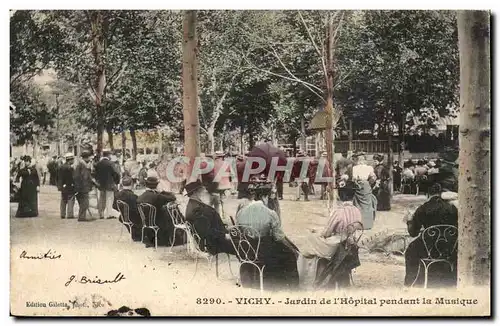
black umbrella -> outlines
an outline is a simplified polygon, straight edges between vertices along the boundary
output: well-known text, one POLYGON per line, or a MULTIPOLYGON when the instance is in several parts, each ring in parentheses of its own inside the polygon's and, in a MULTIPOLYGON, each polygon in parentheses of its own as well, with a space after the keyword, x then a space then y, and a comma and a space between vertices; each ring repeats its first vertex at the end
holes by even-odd
POLYGON ((277 166, 286 166, 287 160, 285 152, 272 145, 269 143, 262 143, 252 148, 247 157, 259 157, 264 159, 266 163, 266 167, 264 172, 267 176, 272 161, 274 157, 278 158, 277 166))

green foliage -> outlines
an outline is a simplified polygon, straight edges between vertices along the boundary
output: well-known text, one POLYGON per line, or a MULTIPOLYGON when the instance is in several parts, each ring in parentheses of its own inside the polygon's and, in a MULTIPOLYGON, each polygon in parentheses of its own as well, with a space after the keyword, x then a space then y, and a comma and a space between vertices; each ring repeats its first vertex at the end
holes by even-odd
POLYGON ((22 145, 28 141, 32 141, 34 135, 39 135, 47 131, 54 123, 55 114, 46 105, 41 99, 41 92, 36 86, 29 83, 15 83, 11 88, 11 94, 10 98, 11 102, 10 113, 10 127, 11 131, 15 136, 15 144, 22 145))
MULTIPOLYGON (((442 115, 448 114, 448 107, 457 103, 459 70, 456 26, 453 13, 449 12, 423 11, 368 11, 363 13, 358 22, 355 38, 357 49, 350 49, 348 58, 340 56, 339 60, 349 60, 354 63, 353 78, 348 79, 336 92, 336 99, 346 108, 347 116, 354 120, 354 125, 367 129, 366 121, 373 126, 376 123, 385 125, 391 121, 399 122, 408 115, 425 115, 425 108, 432 108, 442 115)), ((340 44, 348 44, 348 41, 341 39, 340 44)))

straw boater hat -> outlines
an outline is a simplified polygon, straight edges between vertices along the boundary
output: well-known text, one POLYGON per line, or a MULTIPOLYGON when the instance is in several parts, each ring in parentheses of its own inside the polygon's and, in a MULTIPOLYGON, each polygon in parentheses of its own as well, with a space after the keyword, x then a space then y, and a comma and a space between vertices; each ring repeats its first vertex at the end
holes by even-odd
POLYGON ((214 153, 214 157, 221 157, 225 156, 224 152, 222 151, 217 151, 214 153))
POLYGON ((327 157, 327 153, 328 152, 324 151, 321 153, 321 157, 327 157))
POLYGON ((147 172, 147 176, 145 180, 145 183, 146 187, 151 188, 156 188, 156 187, 159 183, 159 181, 158 174, 154 171, 151 170, 147 172))
POLYGON ((74 154, 70 152, 66 153, 64 157, 65 157, 66 160, 74 159, 74 154))
POLYGON ((131 178, 127 176, 122 179, 122 186, 125 187, 131 187, 133 183, 133 182, 132 178, 131 178))

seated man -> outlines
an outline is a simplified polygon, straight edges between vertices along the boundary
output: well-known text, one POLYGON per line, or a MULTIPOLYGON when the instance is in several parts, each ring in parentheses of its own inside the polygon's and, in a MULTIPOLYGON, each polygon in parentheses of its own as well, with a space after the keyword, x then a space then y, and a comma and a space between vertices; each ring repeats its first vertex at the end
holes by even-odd
MULTIPOLYGON (((276 212, 267 207, 265 203, 262 201, 262 197, 269 196, 272 189, 272 185, 268 183, 267 187, 260 184, 253 183, 249 185, 250 199, 249 203, 241 206, 236 216, 237 225, 248 226, 256 230, 260 235, 259 261, 265 266, 264 271, 264 288, 282 288, 291 289, 298 288, 299 280, 297 265, 298 248, 286 237, 281 227, 280 220, 276 212)), ((240 270, 242 285, 251 287, 258 286, 259 282, 258 274, 255 268, 250 265, 243 265, 240 270)))
MULTIPOLYGON (((148 175, 145 181, 146 190, 138 197, 137 201, 138 205, 142 203, 147 203, 153 205, 156 209, 156 224, 160 229, 158 232, 158 245, 165 246, 171 245, 171 240, 173 236, 173 222, 164 207, 167 203, 176 201, 176 198, 174 194, 167 192, 160 192, 156 189, 159 183, 159 179, 154 171, 148 171, 148 175)), ((146 247, 154 246, 154 232, 150 229, 145 229, 145 240, 146 247)), ((175 237, 180 240, 184 238, 181 237, 175 237)))
MULTIPOLYGON (((141 241, 142 221, 137 208, 137 202, 138 196, 132 192, 133 181, 131 177, 124 177, 122 180, 122 190, 117 193, 113 205, 113 209, 119 210, 118 208, 117 201, 120 200, 124 202, 128 205, 129 209, 129 217, 131 222, 133 223, 132 229, 131 231, 127 225, 127 228, 131 234, 133 241, 141 241)), ((123 218, 121 214, 118 221, 123 222, 123 218)))
MULTIPOLYGON (((427 252, 420 234, 422 228, 427 228, 431 226, 443 224, 457 226, 458 224, 458 211, 456 206, 442 198, 442 190, 440 184, 435 184, 429 188, 430 199, 419 207, 417 209, 414 214, 406 219, 409 235, 417 238, 409 244, 405 252, 406 273, 404 282, 405 286, 419 285, 423 285, 424 281, 424 274, 422 268, 418 274, 420 259, 427 257, 427 252)), ((447 264, 442 264, 438 263, 433 265, 429 271, 428 286, 456 286, 457 278, 457 271, 456 266, 452 272, 447 264)), ((456 249, 452 259, 456 261, 456 249)))
POLYGON ((211 254, 225 253, 234 254, 234 248, 231 242, 226 228, 220 216, 215 209, 210 205, 211 201, 211 195, 199 180, 185 185, 185 191, 190 198, 187 204, 185 218, 193 226, 194 230, 200 238, 199 246, 201 250, 207 251, 211 254))

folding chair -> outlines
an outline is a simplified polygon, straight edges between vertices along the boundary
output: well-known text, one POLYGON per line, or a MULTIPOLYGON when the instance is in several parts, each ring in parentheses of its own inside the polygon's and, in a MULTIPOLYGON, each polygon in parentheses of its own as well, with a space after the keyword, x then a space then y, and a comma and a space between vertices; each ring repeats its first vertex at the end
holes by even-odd
POLYGON ((141 232, 141 241, 144 242, 144 229, 150 229, 154 231, 155 235, 155 251, 157 248, 157 246, 159 226, 156 225, 156 209, 153 205, 146 203, 139 203, 138 206, 138 210, 143 224, 141 232))
MULTIPOLYGON (((129 205, 125 202, 121 200, 117 200, 117 204, 118 210, 119 210, 122 217, 122 223, 127 229, 130 233, 131 238, 133 241, 132 234, 132 228, 134 224, 130 219, 129 210, 129 205)), ((121 228, 120 239, 121 239, 123 228, 121 228)))

